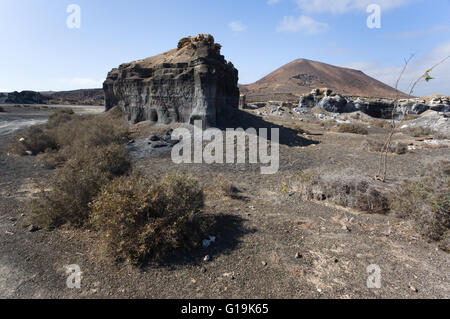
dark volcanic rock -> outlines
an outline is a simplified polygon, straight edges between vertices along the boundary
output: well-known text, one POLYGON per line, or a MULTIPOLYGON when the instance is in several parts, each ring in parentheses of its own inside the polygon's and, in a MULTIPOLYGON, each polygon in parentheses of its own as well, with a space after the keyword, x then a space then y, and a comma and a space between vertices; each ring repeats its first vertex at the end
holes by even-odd
POLYGON ((130 122, 135 123, 146 120, 166 124, 174 122, 192 123, 196 120, 203 120, 206 126, 214 126, 221 117, 225 117, 233 109, 239 108, 238 72, 231 62, 227 62, 220 53, 221 46, 215 43, 212 35, 199 35, 195 37, 190 37, 180 40, 177 49, 146 59, 124 64, 110 72, 104 84, 106 110, 119 105, 127 115, 130 122))
POLYGON ((45 104, 48 100, 47 98, 43 96, 38 92, 30 91, 25 91, 19 92, 15 91, 17 92, 8 93, 8 96, 5 102, 6 103, 28 104, 45 104))

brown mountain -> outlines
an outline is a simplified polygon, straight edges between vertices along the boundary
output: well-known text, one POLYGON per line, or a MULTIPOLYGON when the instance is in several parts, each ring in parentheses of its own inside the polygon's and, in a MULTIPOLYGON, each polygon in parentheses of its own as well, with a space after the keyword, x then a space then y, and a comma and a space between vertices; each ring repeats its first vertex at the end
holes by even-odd
MULTIPOLYGON (((247 101, 286 100, 296 100, 300 96, 316 88, 329 88, 338 93, 345 95, 356 96, 373 97, 392 98, 396 96, 396 90, 393 88, 357 70, 335 66, 305 59, 298 59, 276 70, 255 83, 247 85, 240 85, 241 94, 247 94, 247 101)), ((406 94, 399 92, 400 97, 406 97, 406 94)))

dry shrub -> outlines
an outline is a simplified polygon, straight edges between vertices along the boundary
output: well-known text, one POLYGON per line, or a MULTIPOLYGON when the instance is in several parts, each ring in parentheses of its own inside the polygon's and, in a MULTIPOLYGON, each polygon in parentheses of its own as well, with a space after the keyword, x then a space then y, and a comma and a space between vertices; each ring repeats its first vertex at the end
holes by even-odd
POLYGON ((55 139, 45 128, 45 126, 33 126, 26 130, 22 133, 12 138, 9 142, 7 147, 9 152, 20 156, 27 155, 26 151, 31 151, 33 155, 39 154, 48 150, 53 150, 59 148, 55 139))
POLYGON ((204 204, 204 198, 203 191, 195 180, 189 176, 175 175, 163 177, 159 182, 147 180, 134 174, 130 176, 118 178, 114 180, 102 189, 91 205, 92 210, 91 223, 100 233, 103 248, 106 255, 118 261, 127 261, 133 263, 141 263, 148 259, 159 260, 178 250, 186 250, 198 246, 211 224, 211 220, 205 217, 201 210, 204 204))
POLYGON ((390 206, 392 211, 403 217, 409 218, 415 221, 418 229, 423 236, 431 241, 441 241, 445 250, 449 251, 450 207, 450 161, 442 161, 435 164, 428 168, 424 175, 414 180, 405 181, 392 195, 390 199, 390 206))
POLYGON ((60 109, 55 112, 51 115, 49 117, 48 121, 47 128, 53 128, 58 126, 73 119, 74 111, 71 109, 60 109))
POLYGON ((340 133, 350 133, 357 134, 366 135, 369 133, 367 129, 364 125, 360 124, 352 123, 344 123, 337 125, 336 130, 340 133))
POLYGON ((376 188, 373 180, 357 171, 351 169, 347 169, 340 172, 331 172, 320 174, 314 171, 308 171, 302 174, 299 179, 300 185, 300 191, 306 200, 311 200, 328 201, 341 206, 352 208, 371 213, 385 213, 389 209, 388 200, 386 196, 376 188))
POLYGON ((392 121, 390 121, 379 119, 371 119, 368 123, 370 126, 384 129, 388 128, 392 128, 392 121))
MULTIPOLYGON (((362 144, 362 148, 370 152, 381 152, 384 146, 384 144, 382 141, 370 139, 366 139, 362 144)), ((390 144, 389 148, 389 152, 392 153, 400 155, 405 154, 408 152, 408 146, 406 143, 400 142, 395 142, 390 144)))
POLYGON ((49 182, 48 190, 42 189, 37 198, 32 201, 30 222, 43 228, 52 229, 64 225, 75 227, 79 227, 84 226, 89 216, 89 204, 98 193, 103 185, 107 183, 112 179, 125 173, 130 166, 124 145, 112 144, 107 146, 100 146, 89 149, 83 149, 74 154, 62 168, 56 170, 54 177, 49 182))
POLYGON ((423 137, 430 136, 434 135, 435 132, 431 129, 426 127, 419 126, 419 127, 410 128, 406 130, 406 133, 413 137, 423 137))
POLYGON ((45 167, 51 168, 59 166, 72 157, 78 152, 84 152, 94 147, 122 143, 128 132, 124 118, 115 113, 98 115, 91 115, 83 116, 74 114, 72 109, 61 109, 50 116, 47 125, 33 126, 18 134, 9 141, 8 148, 10 152, 19 155, 26 155, 26 151, 31 151, 34 156, 44 152, 46 154, 40 157, 45 167), (23 142, 19 142, 23 138, 23 142))

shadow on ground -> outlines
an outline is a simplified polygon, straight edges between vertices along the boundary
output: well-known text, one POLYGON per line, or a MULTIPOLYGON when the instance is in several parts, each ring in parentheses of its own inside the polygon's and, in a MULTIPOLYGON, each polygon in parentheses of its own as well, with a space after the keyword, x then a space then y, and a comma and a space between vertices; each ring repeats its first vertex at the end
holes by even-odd
POLYGON ((268 140, 272 140, 270 128, 275 128, 279 129, 279 144, 296 147, 299 146, 308 146, 314 144, 319 144, 319 142, 307 139, 299 135, 303 133, 303 132, 265 121, 263 118, 241 110, 232 110, 229 115, 218 123, 218 128, 224 130, 227 128, 242 128, 245 130, 249 128, 256 128, 254 129, 264 128, 268 128, 268 140))
POLYGON ((251 228, 247 228, 243 225, 245 220, 239 216, 221 213, 213 216, 215 223, 210 232, 211 232, 210 236, 215 236, 215 241, 207 248, 200 246, 196 249, 190 252, 179 252, 159 262, 148 262, 142 265, 141 266, 142 270, 149 268, 171 268, 184 265, 197 265, 201 264, 203 258, 208 255, 212 258, 222 255, 226 255, 238 247, 241 238, 245 235, 255 233, 257 229, 251 228))

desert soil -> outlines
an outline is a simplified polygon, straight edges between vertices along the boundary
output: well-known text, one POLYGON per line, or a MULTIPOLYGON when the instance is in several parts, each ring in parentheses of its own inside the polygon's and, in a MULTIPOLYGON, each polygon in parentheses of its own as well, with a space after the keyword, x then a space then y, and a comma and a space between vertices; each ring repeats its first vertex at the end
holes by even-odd
MULTIPOLYGON (((378 155, 362 149, 360 145, 368 137, 352 134, 340 134, 327 131, 316 123, 302 123, 277 118, 253 119, 249 122, 256 125, 286 127, 297 124, 310 133, 300 136, 292 129, 283 129, 280 149, 281 167, 277 175, 260 175, 259 165, 173 165, 169 154, 135 160, 135 165, 150 177, 174 171, 190 173, 196 177, 205 188, 206 196, 205 212, 217 216, 216 242, 206 249, 202 247, 188 255, 176 257, 164 264, 151 264, 141 268, 120 264, 112 264, 99 256, 95 232, 67 230, 30 232, 22 226, 28 212, 27 203, 37 190, 33 180, 44 180, 52 171, 42 168, 34 157, 13 157, 6 154, 5 146, 12 133, 0 134, 0 297, 5 298, 450 298, 449 256, 435 245, 422 240, 409 221, 389 215, 368 214, 323 203, 303 201, 293 185, 299 170, 326 168, 340 170, 351 167, 373 176, 376 172, 378 155), (232 182, 241 192, 234 198, 225 198, 218 192, 214 177, 220 175, 232 182), (82 272, 81 289, 69 289, 66 285, 66 266, 78 264, 82 272), (367 267, 374 264, 381 268, 381 289, 367 288, 367 267), (209 262, 202 261, 205 255, 212 256, 209 262)), ((390 155, 389 182, 393 185, 403 178, 414 176, 432 160, 449 159, 449 149, 423 148, 404 155, 390 155)), ((382 139, 385 132, 371 128, 370 137, 382 139)), ((17 110, 12 107, 7 110, 10 116, 22 116, 23 109, 17 110)), ((42 119, 49 115, 46 110, 36 111, 42 119)))

